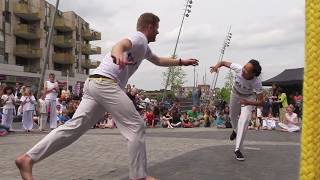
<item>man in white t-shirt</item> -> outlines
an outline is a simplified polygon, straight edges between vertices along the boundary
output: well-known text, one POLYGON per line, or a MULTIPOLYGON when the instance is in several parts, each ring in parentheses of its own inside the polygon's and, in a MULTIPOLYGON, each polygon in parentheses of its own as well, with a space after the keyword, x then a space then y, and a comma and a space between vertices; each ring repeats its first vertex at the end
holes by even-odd
POLYGON ((237 160, 241 161, 246 160, 241 152, 243 143, 249 122, 251 113, 255 106, 262 106, 263 101, 262 86, 261 80, 257 77, 261 74, 261 67, 258 61, 251 59, 244 67, 238 64, 222 61, 211 67, 211 72, 217 72, 220 67, 224 66, 229 68, 235 71, 235 80, 234 84, 232 88, 230 102, 230 116, 232 123, 233 131, 230 137, 230 141, 236 139, 235 155, 237 160))
POLYGON ((55 79, 55 74, 51 73, 49 75, 49 80, 44 83, 45 99, 48 110, 49 120, 50 128, 53 129, 57 127, 57 123, 56 102, 57 97, 59 92, 59 88, 58 83, 55 79))
POLYGON ((198 65, 198 61, 194 59, 179 60, 171 58, 159 57, 152 52, 148 44, 155 41, 158 33, 159 23, 159 18, 155 15, 151 13, 144 13, 139 18, 137 24, 137 31, 130 36, 120 41, 113 46, 111 53, 107 54, 98 68, 94 71, 94 75, 90 75, 85 83, 83 92, 84 92, 83 98, 72 119, 52 131, 25 154, 20 156, 16 160, 16 164, 20 170, 21 176, 25 179, 32 179, 32 168, 33 164, 47 157, 53 153, 67 146, 76 140, 99 120, 103 117, 105 112, 111 112, 117 127, 121 133, 128 141, 129 163, 129 177, 134 180, 141 179, 156 179, 147 175, 147 165, 145 139, 145 131, 144 122, 140 115, 131 101, 124 91, 125 86, 130 76, 137 70, 143 59, 147 59, 154 64, 160 66, 179 66, 198 65))

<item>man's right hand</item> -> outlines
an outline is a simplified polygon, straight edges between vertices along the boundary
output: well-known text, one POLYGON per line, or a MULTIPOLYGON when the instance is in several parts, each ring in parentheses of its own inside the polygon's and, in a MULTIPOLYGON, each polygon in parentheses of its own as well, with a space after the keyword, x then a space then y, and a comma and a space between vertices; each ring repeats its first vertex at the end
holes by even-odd
POLYGON ((120 55, 111 55, 112 58, 114 63, 118 65, 119 65, 119 69, 123 69, 126 65, 133 65, 134 62, 130 62, 126 59, 128 58, 126 57, 122 54, 118 54, 120 55))
POLYGON ((220 67, 221 67, 219 63, 218 63, 215 65, 210 67, 210 72, 213 73, 213 72, 217 73, 220 67))

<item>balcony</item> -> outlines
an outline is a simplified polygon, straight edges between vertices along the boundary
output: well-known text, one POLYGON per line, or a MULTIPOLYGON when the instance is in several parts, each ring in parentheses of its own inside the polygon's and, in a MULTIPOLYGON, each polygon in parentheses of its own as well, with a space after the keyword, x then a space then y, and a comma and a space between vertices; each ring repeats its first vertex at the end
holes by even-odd
POLYGON ((54 53, 53 56, 53 62, 59 64, 71 65, 72 64, 75 62, 75 56, 70 53, 54 53))
POLYGON ((18 37, 28 40, 33 40, 40 39, 42 36, 42 30, 40 28, 36 27, 29 26, 26 24, 18 24, 20 25, 16 25, 14 29, 14 34, 18 37))
POLYGON ((84 68, 89 69, 93 69, 97 68, 100 64, 102 62, 98 61, 92 62, 92 60, 87 59, 85 60, 81 60, 81 66, 84 68))
POLYGON ((42 49, 38 48, 34 48, 27 45, 16 45, 15 49, 14 50, 14 55, 19 57, 26 58, 34 59, 37 58, 41 58, 42 54, 42 49))
POLYGON ((96 47, 98 46, 93 47, 89 44, 83 44, 82 47, 82 54, 89 55, 97 54, 101 54, 101 47, 96 47))
POLYGON ((67 37, 62 35, 58 35, 54 37, 53 44, 58 47, 63 48, 70 48, 74 47, 75 42, 71 37, 67 37))
POLYGON ((20 1, 22 2, 15 3, 13 9, 13 13, 19 17, 25 20, 30 21, 37 21, 41 20, 42 14, 40 10, 40 7, 37 7, 37 8, 30 5, 30 7, 27 2, 20 1))
POLYGON ((54 27, 55 29, 60 31, 63 32, 69 32, 74 30, 75 29, 75 25, 74 25, 73 21, 72 21, 61 16, 56 16, 55 23, 54 22, 54 27))
POLYGON ((101 40, 101 33, 93 30, 84 30, 82 34, 83 39, 89 41, 97 40, 101 40))

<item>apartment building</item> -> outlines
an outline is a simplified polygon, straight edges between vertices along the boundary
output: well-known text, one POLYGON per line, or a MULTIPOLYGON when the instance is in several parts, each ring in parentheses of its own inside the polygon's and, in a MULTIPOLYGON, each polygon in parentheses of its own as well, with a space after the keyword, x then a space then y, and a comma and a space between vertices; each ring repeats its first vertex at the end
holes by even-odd
MULTIPOLYGON (((45 55, 47 48, 47 41, 49 34, 49 30, 52 22, 55 6, 43 0, 0 0, 0 82, 5 82, 9 84, 17 82, 32 86, 38 86, 41 68, 43 66, 45 55)), ((64 12, 58 11, 54 24, 54 31, 50 48, 46 76, 50 73, 54 73, 61 86, 68 84, 69 88, 73 88, 76 84, 83 83, 89 73, 90 69, 96 68, 100 62, 90 59, 90 55, 101 54, 101 48, 90 44, 90 41, 101 40, 101 33, 91 29, 89 23, 72 11, 64 12)))

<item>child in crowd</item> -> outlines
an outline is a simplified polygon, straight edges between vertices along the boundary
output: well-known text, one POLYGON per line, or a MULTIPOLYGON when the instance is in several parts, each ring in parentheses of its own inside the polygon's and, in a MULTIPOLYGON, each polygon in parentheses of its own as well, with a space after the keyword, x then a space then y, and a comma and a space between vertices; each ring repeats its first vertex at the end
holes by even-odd
POLYGON ((292 111, 294 111, 294 107, 291 103, 287 108, 287 113, 286 111, 284 121, 282 124, 280 121, 279 126, 280 126, 282 131, 292 132, 296 132, 300 131, 300 127, 297 125, 299 125, 298 118, 297 114, 292 111))
POLYGON ((272 111, 270 111, 268 115, 268 117, 263 117, 262 120, 263 118, 263 122, 262 129, 267 130, 274 130, 276 127, 276 122, 278 119, 274 117, 273 116, 272 111))
POLYGON ((182 113, 181 118, 180 118, 182 123, 182 127, 185 128, 192 128, 193 126, 192 121, 191 123, 188 117, 186 112, 184 113, 182 113))
POLYGON ((24 95, 20 99, 23 112, 22 117, 22 122, 23 128, 27 131, 25 132, 29 132, 32 130, 33 126, 33 116, 35 108, 36 100, 34 96, 32 94, 30 87, 26 87, 24 95))
POLYGON ((105 128, 109 128, 112 129, 116 127, 114 120, 113 121, 112 116, 110 112, 108 112, 107 114, 106 112, 107 116, 105 123, 105 128))
POLYGON ((259 130, 260 126, 260 121, 257 117, 257 115, 256 110, 252 110, 251 119, 249 123, 248 129, 251 130, 255 130, 253 129, 258 130, 259 130))
POLYGON ((41 95, 41 96, 38 101, 38 111, 39 119, 38 117, 39 121, 39 130, 41 131, 45 131, 47 128, 47 120, 48 116, 46 104, 45 99, 45 95, 43 91, 41 95))
POLYGON ((224 116, 225 124, 226 128, 232 128, 231 120, 230 115, 230 111, 228 110, 230 110, 229 106, 226 106, 224 110, 224 116))
POLYGON ((224 113, 221 109, 221 111, 219 111, 219 113, 216 119, 215 124, 217 128, 224 128, 222 129, 226 128, 225 123, 224 117, 224 113))
POLYGON ((210 117, 210 113, 208 109, 205 109, 204 112, 204 117, 203 115, 204 121, 204 127, 210 127, 211 125, 210 117))
POLYGON ((1 97, 1 103, 3 106, 3 111, 1 124, 6 127, 10 129, 11 131, 12 125, 14 112, 16 99, 14 98, 13 91, 14 91, 12 87, 11 87, 8 86, 3 89, 3 94, 1 97))
POLYGON ((153 113, 151 109, 149 108, 148 107, 146 114, 145 112, 144 118, 146 121, 147 125, 149 128, 153 128, 155 125, 155 121, 153 113))

